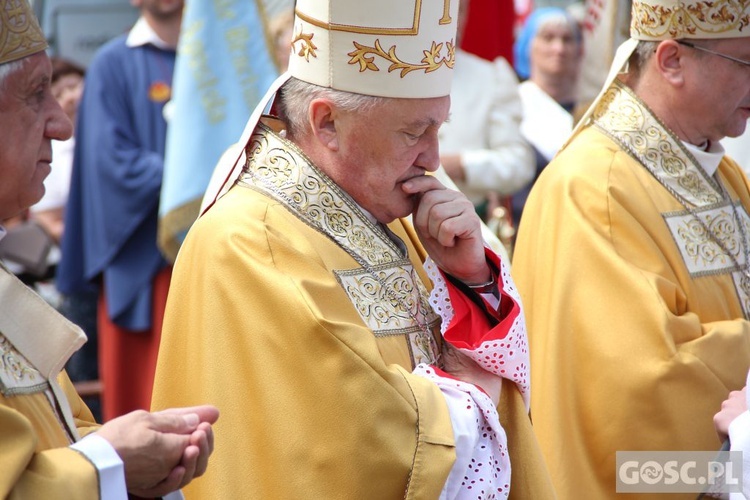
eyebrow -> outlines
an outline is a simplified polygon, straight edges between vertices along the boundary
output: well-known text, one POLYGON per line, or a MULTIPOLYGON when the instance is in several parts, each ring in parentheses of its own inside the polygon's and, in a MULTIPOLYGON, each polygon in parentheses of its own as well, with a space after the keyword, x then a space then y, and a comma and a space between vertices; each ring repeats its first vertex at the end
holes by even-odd
POLYGON ((427 118, 415 120, 406 124, 407 128, 415 127, 416 128, 422 127, 426 128, 432 126, 438 126, 442 123, 437 120, 433 118, 427 118))
POLYGON ((43 74, 32 78, 30 87, 34 92, 39 86, 47 87, 51 87, 51 79, 49 75, 43 74))

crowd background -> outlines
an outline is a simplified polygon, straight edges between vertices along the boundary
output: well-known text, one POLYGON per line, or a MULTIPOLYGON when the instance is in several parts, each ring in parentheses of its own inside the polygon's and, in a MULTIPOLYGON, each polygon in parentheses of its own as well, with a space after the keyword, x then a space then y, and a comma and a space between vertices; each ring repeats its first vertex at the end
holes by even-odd
MULTIPOLYGON (((48 263, 41 274, 31 274, 11 257, 5 261, 47 300, 86 331, 91 342, 71 360, 70 373, 99 416, 98 398, 105 400, 104 420, 145 405, 151 393, 146 388, 141 396, 134 396, 132 387, 150 387, 150 376, 139 382, 141 372, 149 373, 158 339, 159 317, 138 324, 120 319, 112 323, 114 289, 109 291, 109 306, 102 306, 104 280, 119 289, 130 288, 145 301, 156 285, 166 295, 166 274, 140 292, 131 284, 139 273, 154 279, 155 271, 174 261, 181 242, 195 218, 211 174, 211 168, 238 137, 246 119, 272 80, 285 69, 293 10, 293 0, 260 0, 248 3, 189 2, 182 17, 180 40, 173 71, 164 74, 172 91, 154 111, 163 117, 162 132, 146 132, 140 141, 152 142, 164 157, 152 169, 153 187, 137 206, 157 206, 145 220, 159 220, 155 228, 133 227, 125 240, 108 250, 106 232, 126 226, 128 218, 144 218, 131 209, 115 208, 110 194, 99 209, 90 201, 76 209, 73 225, 79 236, 69 236, 66 268, 58 270, 63 224, 73 162, 74 138, 56 146, 54 174, 45 181, 48 196, 19 219, 39 220, 50 236, 48 263), (145 271, 143 262, 125 265, 77 261, 94 251, 127 257, 123 249, 139 238, 149 247, 155 242, 152 271, 145 271), (99 227, 84 221, 100 209, 123 221, 99 227), (123 341, 99 343, 103 321, 108 332, 119 323, 124 329, 115 337, 123 341), (141 368, 132 367, 132 359, 149 358, 141 368), (65 293, 60 294, 54 278, 57 272, 65 293), (135 335, 135 347, 122 347, 135 335), (90 226, 83 237, 78 229, 83 225, 90 226), (121 278, 110 270, 119 265, 121 278), (71 272, 77 265, 85 270, 71 272)), ((540 10, 563 12, 578 25, 580 48, 559 61, 575 88, 575 95, 562 106, 571 117, 572 103, 587 103, 603 80, 614 49, 627 30, 627 11, 622 2, 553 0, 531 1, 472 0, 460 36, 459 65, 452 94, 454 120, 440 132, 444 167, 437 175, 466 192, 492 230, 486 233, 498 251, 510 254, 526 194, 549 157, 521 127, 531 130, 534 119, 523 90, 534 78, 517 66, 519 37, 528 47, 531 40, 526 20, 540 10), (479 121, 469 118, 481 108, 479 121)), ((65 25, 52 25, 43 15, 40 20, 51 38, 50 51, 68 79, 84 74, 100 50, 87 45, 85 54, 61 40, 65 25)), ((145 0, 133 6, 113 8, 108 26, 132 22, 149 4, 163 9, 167 1, 145 0)), ((75 91, 60 94, 73 118, 84 87, 82 83, 75 91)), ((65 3, 36 0, 34 11, 49 16, 65 3)), ((112 188, 121 189, 126 202, 133 204, 134 185, 126 189, 121 178, 112 188)), ((104 116, 95 113, 83 130, 100 131, 104 116)), ((85 199, 87 188, 76 192, 75 199, 85 199)), ((572 126, 566 123, 556 135, 564 134, 572 126)), ((110 41, 99 35, 98 46, 110 41)), ((10 230, 16 221, 4 221, 10 230)), ((79 163, 88 163, 79 152, 79 163)), ((156 312, 164 306, 153 303, 156 312)), ((100 134, 95 143, 107 139, 100 134)))
MULTIPOLYGON (((510 256, 525 200, 532 184, 601 87, 617 46, 628 36, 630 2, 551 0, 472 0, 460 36, 459 62, 452 94, 454 120, 441 131, 442 168, 436 175, 466 192, 492 230, 488 238, 497 236, 510 256), (558 16, 563 41, 557 44, 554 34, 542 33, 549 16, 558 16), (567 81, 563 97, 555 96, 549 81, 567 81), (533 43, 546 43, 546 48, 532 50, 533 43), (477 96, 495 96, 478 102, 477 96)), ((210 168, 238 137, 245 120, 275 76, 284 71, 289 52, 293 6, 293 0, 260 0, 244 4, 225 4, 234 14, 231 18, 208 2, 189 3, 182 18, 182 35, 175 60, 173 91, 164 101, 164 137, 154 139, 164 153, 163 163, 156 167, 151 199, 159 229, 145 240, 158 242, 157 268, 174 261, 182 239, 195 218, 211 174, 210 168)), ((67 202, 75 142, 73 138, 56 146, 53 174, 45 181, 48 195, 25 214, 4 223, 13 233, 13 227, 37 220, 50 236, 43 272, 36 272, 9 258, 5 262, 65 315, 84 328, 90 339, 86 348, 71 360, 70 375, 87 395, 98 416, 98 397, 123 399, 120 383, 133 384, 132 367, 123 365, 106 388, 99 380, 99 357, 109 357, 105 368, 154 348, 158 341, 158 324, 151 347, 139 346, 131 352, 116 343, 117 354, 103 354, 98 342, 97 301, 101 269, 62 295, 56 288, 54 279, 60 257, 64 207, 67 202)), ((66 90, 58 90, 62 104, 74 121, 89 58, 72 50, 69 44, 56 46, 53 36, 50 51, 55 57, 55 78, 65 82, 66 90)), ((750 133, 725 141, 728 152, 746 169, 750 163, 750 133)), ((105 420, 146 404, 148 391, 137 401, 104 413, 105 420)), ((120 9, 120 18, 137 18, 138 8, 120 9)), ((49 14, 51 7, 37 0, 34 11, 49 14)), ((139 5, 159 5, 159 0, 145 0, 139 5)), ((132 238, 142 237, 144 229, 135 229, 132 238)), ((43 22, 50 31, 62 29, 43 22)), ((129 273, 136 272, 144 264, 136 264, 129 273)), ((0 245, 0 256, 9 255, 0 245)), ((80 244, 69 252, 81 252, 80 244)), ((1 245, 10 246, 10 237, 1 245)))
MULTIPOLYGON (((93 59, 84 64, 52 43, 54 94, 76 126, 76 137, 55 143, 54 174, 46 179, 47 196, 24 214, 2 222, 10 233, 0 244, 0 258, 30 286, 87 333, 90 342, 68 363, 68 372, 99 418, 99 401, 104 402, 104 422, 149 404, 171 267, 185 235, 196 218, 214 166, 223 154, 231 154, 246 120, 273 80, 286 69, 292 27, 293 0, 258 0, 254 2, 187 2, 183 11, 182 0, 140 0, 134 4, 141 17, 129 34, 120 36, 123 54, 135 47, 158 47, 150 62, 137 62, 134 67, 153 67, 162 79, 138 79, 139 73, 114 62, 114 41, 108 40, 93 59), (140 85, 153 105, 146 114, 133 117, 132 88, 116 96, 114 77, 118 72, 133 85, 140 85), (107 179, 109 164, 132 163, 145 182, 135 183, 131 175, 107 179), (41 257, 35 263, 17 259, 18 246, 32 241, 41 257), (122 101, 121 115, 103 113, 114 97, 122 101), (167 21, 166 10, 180 13, 167 21), (99 170, 94 182, 88 170, 99 170), (84 260, 103 260, 94 266, 84 260), (142 38, 132 45, 134 33, 142 38), (132 119, 126 131, 121 124, 132 119)), ((466 194, 509 256, 513 256, 516 232, 527 195, 541 172, 553 158, 603 85, 617 46, 628 37, 631 3, 608 0, 540 1, 463 0, 467 10, 457 38, 459 44, 452 96, 452 119, 441 131, 441 168, 436 174, 466 194)), ((746 173, 750 166, 750 132, 721 142, 746 173)))

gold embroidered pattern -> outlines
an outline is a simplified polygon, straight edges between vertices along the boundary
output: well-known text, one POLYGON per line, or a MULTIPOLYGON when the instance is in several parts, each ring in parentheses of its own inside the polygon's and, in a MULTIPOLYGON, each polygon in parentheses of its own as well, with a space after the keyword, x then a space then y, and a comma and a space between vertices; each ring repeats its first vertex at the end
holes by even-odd
POLYGON ((717 0, 716 1, 676 2, 674 6, 653 5, 640 1, 634 1, 632 6, 633 10, 634 30, 638 33, 654 39, 673 38, 681 38, 688 35, 694 38, 699 38, 703 35, 709 35, 734 31, 740 32, 750 24, 750 0, 717 0))
POLYGON ((28 2, 20 0, 5 0, 0 3, 0 64, 13 61, 44 50, 47 46, 46 39, 28 2))
MULTIPOLYGON (((422 11, 422 0, 415 0, 413 7, 413 12, 411 16, 411 26, 393 27, 378 26, 376 25, 366 26, 359 23, 354 24, 350 23, 328 22, 313 17, 295 8, 295 15, 301 20, 314 26, 333 32, 344 32, 358 34, 391 36, 396 35, 411 36, 419 34, 419 24, 422 11)), ((444 7, 450 9, 450 0, 443 0, 447 3, 444 7)), ((441 20, 442 22, 445 18, 445 14, 441 20)))
POLYGON ((0 368, 13 379, 17 381, 21 381, 32 373, 33 369, 21 354, 16 351, 7 339, 0 337, 0 368))
POLYGON ((722 202, 722 197, 717 184, 702 169, 695 167, 696 161, 677 138, 661 124, 645 105, 625 86, 616 80, 603 97, 592 116, 595 125, 619 143, 654 175, 666 188, 680 196, 695 206, 704 206, 722 202))
POLYGON ((383 230, 377 227, 364 215, 359 207, 329 178, 315 167, 295 145, 277 136, 265 125, 261 123, 249 141, 247 149, 247 163, 238 183, 257 190, 283 203, 292 213, 333 240, 363 267, 357 269, 336 271, 336 277, 364 322, 377 336, 408 335, 413 361, 433 363, 437 358, 437 343, 430 331, 441 321, 429 304, 429 294, 409 260, 383 230))
POLYGON ((639 162, 684 206, 684 211, 662 214, 691 276, 695 277, 712 274, 731 273, 737 294, 746 318, 750 318, 750 277, 746 275, 746 261, 745 248, 750 242, 742 241, 750 231, 750 223, 745 208, 740 205, 733 206, 730 196, 716 180, 708 176, 681 142, 673 135, 627 87, 615 81, 592 115, 595 126, 610 137, 639 162))
POLYGON ((311 56, 315 58, 317 57, 316 51, 318 47, 313 42, 314 33, 302 33, 302 25, 300 24, 298 28, 298 31, 295 35, 291 43, 293 50, 297 51, 297 55, 304 58, 308 63, 311 56), (296 46, 297 42, 300 42, 300 46, 298 50, 296 46))
POLYGON ((376 337, 396 335, 409 335, 415 365, 424 362, 432 364, 436 361, 438 349, 434 337, 426 333, 422 325, 427 325, 431 331, 441 320, 428 303, 428 294, 412 265, 408 263, 397 267, 391 265, 374 267, 375 277, 370 270, 360 269, 335 272, 337 279, 350 298, 365 324, 372 330, 376 337))
MULTIPOLYGON (((742 232, 736 224, 732 208, 723 205, 696 210, 694 214, 688 211, 682 211, 675 213, 664 214, 665 220, 673 234, 680 250, 691 274, 695 276, 718 272, 728 272, 737 271, 735 261, 744 268, 745 258, 741 242, 742 232), (725 252, 729 251, 733 255, 734 260, 725 252), (703 222, 698 221, 695 217, 700 217, 703 222)), ((750 222, 746 213, 741 205, 735 208, 741 216, 746 232, 750 232, 750 222)))
POLYGON ((352 210, 352 201, 339 187, 307 161, 303 153, 287 140, 283 142, 262 124, 258 124, 263 133, 254 133, 248 144, 246 170, 240 178, 240 183, 258 188, 287 205, 294 213, 302 216, 310 225, 317 227, 347 248, 353 249, 368 263, 375 266, 401 260, 393 243, 383 234, 383 238, 374 238, 375 226, 357 210, 352 210))
POLYGON ((443 43, 432 42, 430 49, 423 51, 424 57, 420 63, 410 63, 402 61, 396 54, 396 46, 394 45, 386 52, 382 47, 379 39, 375 39, 374 48, 354 42, 355 50, 347 54, 352 57, 348 64, 359 64, 360 72, 368 70, 380 71, 375 61, 375 57, 379 57, 391 62, 387 72, 401 70, 401 78, 414 70, 424 70, 426 74, 435 71, 444 65, 453 69, 455 62, 455 46, 453 40, 443 43), (441 55, 444 44, 447 52, 445 56, 441 55))
POLYGON ((0 335, 0 391, 5 396, 38 392, 45 390, 47 386, 46 380, 4 336, 0 335))

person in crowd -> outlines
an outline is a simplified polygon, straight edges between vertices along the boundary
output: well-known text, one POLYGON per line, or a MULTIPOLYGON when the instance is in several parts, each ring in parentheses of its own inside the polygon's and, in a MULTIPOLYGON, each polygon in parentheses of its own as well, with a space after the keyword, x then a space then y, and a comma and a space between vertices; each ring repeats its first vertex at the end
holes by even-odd
POLYGON ((291 48, 290 44, 292 36, 294 17, 294 8, 290 7, 282 10, 270 19, 268 26, 269 35, 273 43, 273 56, 278 69, 281 74, 287 69, 291 52, 291 48))
POLYGON ((512 268, 527 314, 530 333, 534 424, 559 496, 572 499, 584 491, 588 498, 612 498, 616 489, 616 451, 685 450, 714 450, 719 447, 710 419, 728 392, 743 387, 750 362, 750 223, 750 186, 738 165, 724 154, 720 139, 744 133, 750 113, 750 46, 746 21, 750 13, 750 1, 716 5, 693 0, 634 0, 630 39, 619 48, 606 87, 575 128, 572 137, 541 175, 527 199, 512 268))
POLYGON ((520 129, 521 115, 521 103, 518 91, 518 81, 510 65, 501 57, 491 62, 461 49, 460 45, 470 7, 470 0, 460 0, 457 29, 455 64, 451 94, 450 120, 440 128, 439 137, 441 168, 437 175, 447 174, 457 188, 473 202, 481 218, 486 221, 492 216, 490 207, 500 197, 510 195, 528 184, 533 179, 534 165, 533 152, 521 135, 520 129))
POLYGON ((171 97, 171 84, 183 7, 182 0, 138 0, 134 3, 140 10, 141 16, 129 32, 105 44, 97 53, 88 69, 78 117, 73 173, 57 282, 59 290, 68 295, 97 285, 99 292, 98 321, 100 379, 103 383, 102 408, 104 420, 135 410, 149 408, 163 315, 172 270, 157 247, 158 208, 162 177, 167 123, 164 116, 165 105, 171 97))
MULTIPOLYGON (((175 409, 158 413, 134 412, 98 427, 62 368, 68 358, 85 340, 84 332, 64 318, 0 264, 0 438, 0 497, 5 498, 73 498, 126 500, 129 493, 145 497, 156 497, 169 494, 204 473, 213 447, 212 423, 219 417, 216 408, 209 406, 175 409)), ((0 11, 13 14, 0 17, 0 122, 4 123, 0 143, 0 220, 15 216, 37 202, 44 194, 44 179, 49 174, 53 156, 51 142, 67 140, 72 132, 72 124, 54 97, 51 90, 52 66, 45 52, 47 44, 30 5, 24 0, 0 0, 0 11)), ((0 226, 0 239, 6 231, 0 226)))
MULTIPOLYGON (((521 133, 533 148, 536 161, 535 181, 569 136, 573 129, 580 64, 583 53, 582 38, 578 23, 566 10, 558 7, 543 7, 533 11, 524 24, 514 46, 514 66, 522 82, 519 87, 522 109, 521 133)), ((524 204, 533 185, 533 181, 511 195, 512 216, 515 228, 519 225, 524 204)))
POLYGON ((439 165, 438 130, 450 113, 450 78, 454 57, 457 2, 425 2, 390 10, 379 1, 298 0, 289 73, 279 78, 248 122, 239 157, 218 168, 204 202, 206 210, 189 231, 176 262, 159 355, 152 408, 156 409, 208 397, 220 403, 221 421, 234 446, 217 450, 207 475, 186 491, 197 498, 361 498, 455 498, 474 493, 482 497, 553 498, 527 413, 528 356, 523 315, 506 265, 482 244, 480 221, 471 202, 461 193, 447 189, 431 174, 439 165), (268 104, 273 116, 259 116, 268 104), (414 227, 402 219, 413 213, 414 227))

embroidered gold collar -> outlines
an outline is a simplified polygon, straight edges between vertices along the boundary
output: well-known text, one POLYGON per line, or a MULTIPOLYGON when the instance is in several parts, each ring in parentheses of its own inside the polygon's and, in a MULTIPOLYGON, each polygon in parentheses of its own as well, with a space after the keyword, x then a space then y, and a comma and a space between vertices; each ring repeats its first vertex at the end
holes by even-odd
POLYGON ((671 192, 695 206, 705 206, 723 202, 723 196, 719 186, 714 179, 706 174, 695 158, 685 147, 679 139, 656 118, 650 110, 629 88, 616 80, 604 95, 592 116, 595 126, 619 143, 627 152, 647 168, 661 184, 671 192))
POLYGON ((384 227, 373 222, 348 194, 313 164, 299 148, 279 135, 271 128, 272 122, 267 120, 257 126, 246 147, 247 162, 238 182, 241 186, 252 188, 281 203, 300 219, 332 240, 359 264, 361 268, 334 271, 337 279, 367 326, 379 337, 406 334, 414 365, 423 362, 434 363, 438 354, 433 332, 440 320, 429 304, 429 293, 410 261, 408 252, 404 252, 397 242, 397 236, 387 234, 384 227))
POLYGON ((750 270, 748 263, 750 220, 744 207, 731 199, 730 195, 717 179, 707 174, 696 159, 670 130, 654 116, 648 107, 623 84, 615 82, 607 91, 592 115, 594 125, 611 138, 623 149, 647 169, 661 185, 671 193, 685 209, 662 214, 692 278, 710 275, 731 274, 745 318, 750 318, 750 270))

